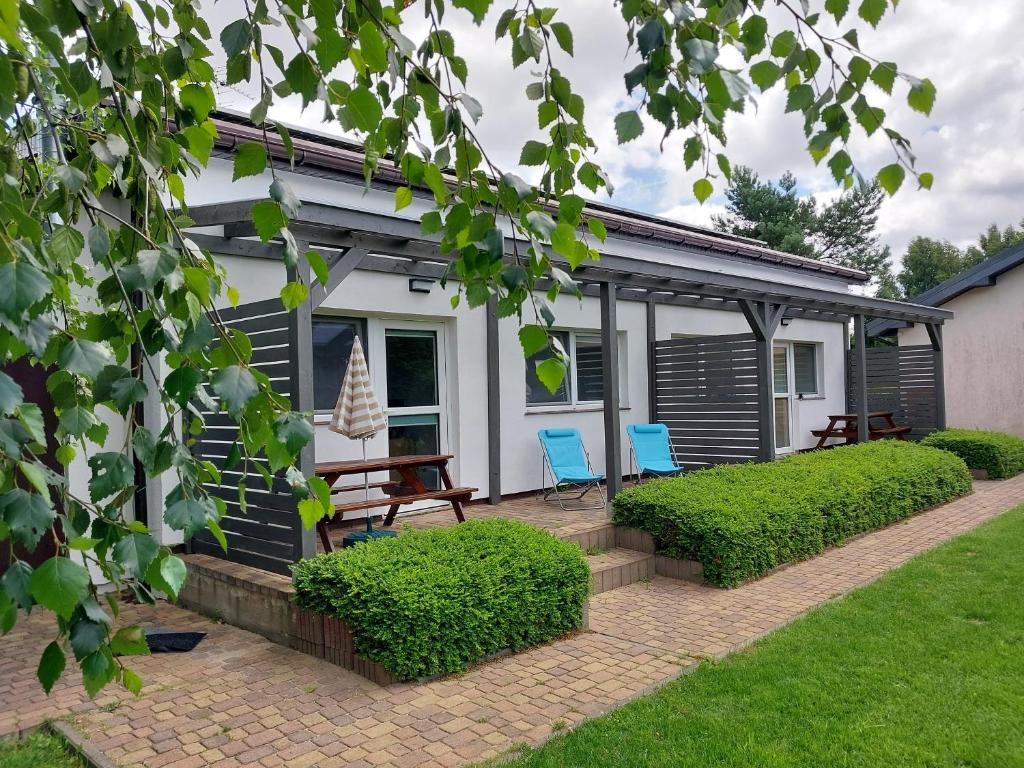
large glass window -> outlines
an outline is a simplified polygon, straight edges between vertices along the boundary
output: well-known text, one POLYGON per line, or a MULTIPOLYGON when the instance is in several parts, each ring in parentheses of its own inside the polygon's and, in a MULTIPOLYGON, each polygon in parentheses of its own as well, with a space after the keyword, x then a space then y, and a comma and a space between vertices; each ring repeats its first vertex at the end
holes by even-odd
POLYGON ((342 382, 346 372, 354 340, 357 335, 361 337, 364 354, 368 355, 365 330, 365 321, 357 318, 347 318, 318 316, 312 318, 313 374, 314 409, 318 411, 333 411, 336 405, 342 382))
POLYGON ((794 382, 796 395, 819 395, 818 378, 817 345, 805 343, 793 343, 794 382))
POLYGON ((402 408, 438 405, 436 334, 432 331, 386 329, 385 339, 388 392, 387 408, 402 408))
MULTIPOLYGON (((555 393, 550 392, 537 376, 536 368, 539 363, 554 356, 549 348, 545 348, 526 359, 526 401, 528 405, 543 405, 566 404, 571 403, 570 396, 571 375, 567 375, 555 393)), ((569 332, 556 331, 551 334, 559 340, 565 350, 569 350, 569 332)))

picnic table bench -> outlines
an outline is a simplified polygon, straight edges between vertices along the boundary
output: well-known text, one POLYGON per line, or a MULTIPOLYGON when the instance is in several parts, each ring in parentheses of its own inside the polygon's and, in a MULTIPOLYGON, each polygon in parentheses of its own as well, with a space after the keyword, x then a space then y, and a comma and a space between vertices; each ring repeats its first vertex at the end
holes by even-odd
MULTIPOLYGON (((812 430, 812 435, 819 438, 816 448, 824 448, 827 440, 831 438, 844 438, 847 443, 857 442, 858 437, 857 414, 838 414, 829 416, 829 425, 824 429, 812 430)), ((869 440, 876 440, 894 437, 904 441, 912 428, 908 426, 895 424, 893 411, 876 411, 868 414, 869 428, 869 440), (875 426, 871 424, 871 419, 884 419, 884 426, 875 426)))
MULTIPOLYGON (((448 469, 448 462, 454 457, 450 455, 410 455, 361 460, 319 463, 315 464, 315 474, 326 482, 334 493, 362 491, 366 488, 381 489, 386 496, 343 503, 334 505, 334 521, 344 520, 344 513, 388 507, 383 523, 384 527, 391 526, 401 506, 421 501, 445 501, 450 502, 458 522, 465 522, 462 506, 478 489, 474 487, 455 487, 448 469), (393 480, 334 487, 341 477, 392 470, 400 476, 401 482, 393 480), (423 468, 437 469, 442 488, 428 489, 416 471, 423 468)), ((335 549, 328 533, 328 519, 322 519, 316 526, 326 553, 335 549)))

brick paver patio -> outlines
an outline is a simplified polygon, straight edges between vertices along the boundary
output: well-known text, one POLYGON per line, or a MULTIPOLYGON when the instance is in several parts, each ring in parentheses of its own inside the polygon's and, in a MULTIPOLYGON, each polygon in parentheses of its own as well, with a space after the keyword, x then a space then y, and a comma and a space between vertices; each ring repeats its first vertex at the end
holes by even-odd
POLYGON ((671 679, 704 656, 725 654, 788 622, 819 603, 864 584, 922 552, 1024 501, 1024 476, 1007 481, 977 483, 975 494, 774 573, 744 587, 727 591, 659 577, 594 596, 591 605, 591 631, 477 667, 463 675, 429 683, 381 687, 333 665, 290 650, 233 627, 217 624, 173 606, 124 609, 128 617, 167 627, 201 628, 210 634, 194 652, 127 660, 143 675, 147 685, 139 698, 111 690, 92 702, 85 701, 76 675, 69 675, 47 699, 34 679, 36 656, 51 634, 51 618, 33 614, 0 643, 0 736, 31 728, 48 718, 71 715, 74 726, 116 765, 185 768, 253 766, 452 766, 498 755, 522 743, 538 744, 556 730, 615 707, 671 679))

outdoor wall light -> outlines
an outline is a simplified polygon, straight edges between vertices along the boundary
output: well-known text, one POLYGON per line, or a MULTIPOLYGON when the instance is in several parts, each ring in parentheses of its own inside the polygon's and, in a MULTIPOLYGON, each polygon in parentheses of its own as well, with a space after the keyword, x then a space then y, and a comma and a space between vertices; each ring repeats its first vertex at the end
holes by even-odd
POLYGON ((784 327, 788 327, 790 324, 791 320, 792 319, 787 317, 783 317, 780 322, 781 326, 784 327))
POLYGON ((409 278, 409 292, 426 293, 430 293, 433 285, 435 281, 431 279, 419 278, 409 278))

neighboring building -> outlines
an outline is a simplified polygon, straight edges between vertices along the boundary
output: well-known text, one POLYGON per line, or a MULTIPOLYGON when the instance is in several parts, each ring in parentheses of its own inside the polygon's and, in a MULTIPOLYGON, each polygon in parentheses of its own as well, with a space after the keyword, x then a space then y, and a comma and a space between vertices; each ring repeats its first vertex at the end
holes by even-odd
MULTIPOLYGON (((945 323, 943 332, 946 417, 949 426, 1008 432, 1024 437, 1024 243, 995 255, 912 299, 913 303, 953 310, 955 319, 945 323)), ((897 339, 901 346, 929 343, 927 330, 922 326, 891 320, 868 323, 869 334, 897 339)))

